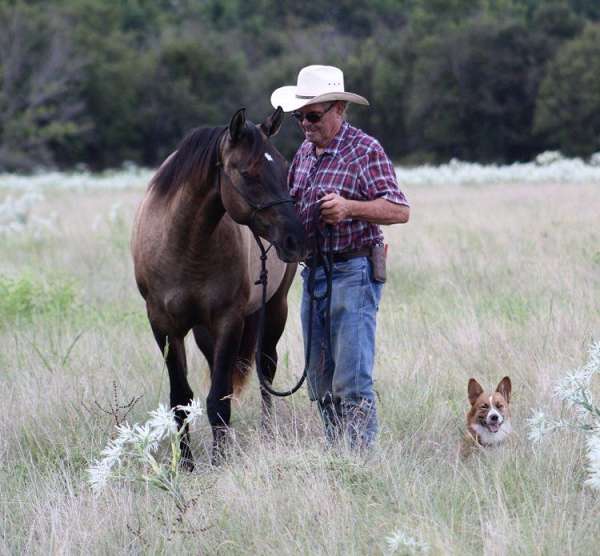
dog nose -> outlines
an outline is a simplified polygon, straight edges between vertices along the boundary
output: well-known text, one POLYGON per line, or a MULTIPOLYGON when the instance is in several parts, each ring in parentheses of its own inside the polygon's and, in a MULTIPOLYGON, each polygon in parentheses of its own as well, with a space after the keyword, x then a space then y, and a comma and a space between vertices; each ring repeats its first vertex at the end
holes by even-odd
POLYGON ((490 417, 490 421, 494 422, 498 421, 499 417, 497 414, 492 414, 490 417))

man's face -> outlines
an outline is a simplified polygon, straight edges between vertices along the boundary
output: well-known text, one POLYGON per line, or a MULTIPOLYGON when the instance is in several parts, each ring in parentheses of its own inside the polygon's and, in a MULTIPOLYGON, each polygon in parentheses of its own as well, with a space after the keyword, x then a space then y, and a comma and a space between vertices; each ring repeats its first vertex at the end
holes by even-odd
POLYGON ((318 148, 325 148, 338 132, 343 120, 342 114, 344 108, 343 103, 337 101, 332 102, 311 104, 301 108, 294 113, 305 135, 305 139, 316 145, 318 148), (300 122, 299 117, 300 114, 305 115, 310 114, 309 119, 313 115, 317 115, 321 118, 316 122, 311 122, 305 116, 300 122))

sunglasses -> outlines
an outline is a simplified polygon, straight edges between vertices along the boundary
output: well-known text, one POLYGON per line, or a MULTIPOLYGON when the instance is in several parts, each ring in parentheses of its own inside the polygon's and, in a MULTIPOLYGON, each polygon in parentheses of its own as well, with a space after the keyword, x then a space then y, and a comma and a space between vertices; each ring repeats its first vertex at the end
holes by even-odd
POLYGON ((305 119, 310 123, 316 123, 320 121, 326 113, 330 111, 335 104, 336 103, 331 103, 328 108, 321 112, 316 112, 312 111, 307 113, 304 113, 300 111, 296 111, 292 112, 292 116, 300 123, 305 119))

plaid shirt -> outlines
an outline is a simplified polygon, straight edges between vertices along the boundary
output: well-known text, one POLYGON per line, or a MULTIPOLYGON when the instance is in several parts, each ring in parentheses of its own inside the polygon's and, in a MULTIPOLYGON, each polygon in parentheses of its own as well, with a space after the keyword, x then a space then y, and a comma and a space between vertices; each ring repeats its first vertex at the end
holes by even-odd
MULTIPOLYGON (((298 150, 292 162, 288 176, 288 185, 298 213, 310 241, 314 234, 314 221, 319 213, 318 202, 326 193, 335 193, 347 199, 366 201, 383 198, 394 203, 408 206, 408 201, 398 186, 393 166, 378 141, 344 121, 341 128, 319 157, 316 156, 315 145, 305 140, 298 150)), ((351 251, 383 242, 383 235, 379 226, 364 221, 345 219, 333 227, 333 252, 351 251)), ((322 235, 325 236, 325 223, 319 219, 317 224, 322 235)), ((329 242, 325 242, 322 249, 329 250, 329 242)))

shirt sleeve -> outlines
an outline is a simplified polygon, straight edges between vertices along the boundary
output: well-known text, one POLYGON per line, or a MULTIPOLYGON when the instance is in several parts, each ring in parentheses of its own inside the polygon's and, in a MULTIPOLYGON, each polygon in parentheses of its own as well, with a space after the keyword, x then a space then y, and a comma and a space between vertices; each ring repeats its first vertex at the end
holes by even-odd
POLYGON ((393 203, 408 206, 410 205, 406 197, 399 187, 393 165, 379 144, 375 147, 369 150, 366 156, 366 160, 362 165, 362 192, 367 199, 372 200, 379 198, 383 198, 393 203))

